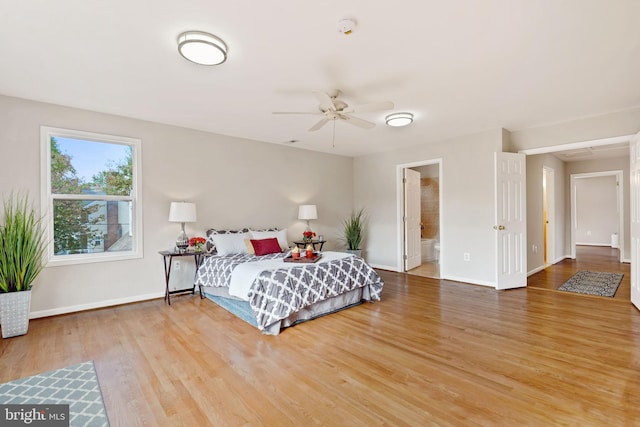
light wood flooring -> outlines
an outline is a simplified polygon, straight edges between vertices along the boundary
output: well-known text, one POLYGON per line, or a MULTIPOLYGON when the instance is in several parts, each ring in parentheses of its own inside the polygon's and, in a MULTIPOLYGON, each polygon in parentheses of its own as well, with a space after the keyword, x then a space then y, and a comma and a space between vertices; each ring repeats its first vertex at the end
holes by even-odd
POLYGON ((94 360, 112 426, 558 426, 627 426, 640 424, 640 314, 629 302, 618 298, 592 298, 534 287, 506 291, 379 270, 386 283, 381 302, 365 304, 284 330, 278 337, 261 335, 257 330, 210 302, 191 295, 172 298, 172 306, 157 300, 30 321, 28 335, 0 341, 0 383, 88 360, 94 360))
POLYGON ((434 260, 430 262, 424 262, 419 266, 406 272, 409 274, 425 277, 434 278, 440 278, 440 264, 434 260))

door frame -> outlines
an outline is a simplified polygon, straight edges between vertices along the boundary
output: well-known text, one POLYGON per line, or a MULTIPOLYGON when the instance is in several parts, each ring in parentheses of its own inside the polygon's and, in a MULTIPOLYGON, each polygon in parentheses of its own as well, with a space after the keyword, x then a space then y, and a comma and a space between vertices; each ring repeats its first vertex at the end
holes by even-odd
MULTIPOLYGON (((528 155, 547 154, 574 149, 580 149, 617 144, 625 142, 629 142, 637 135, 633 134, 625 135, 577 142, 543 147, 519 150, 519 152, 528 155)), ((627 182, 631 185, 631 177, 629 177, 627 182)), ((620 235, 624 234, 624 228, 623 228, 620 235)), ((625 249, 620 244, 622 251, 625 249)), ((575 245, 569 244, 575 249, 575 245)), ((633 267, 633 261, 631 261, 632 269, 633 267)), ((561 220, 566 222, 566 218, 561 220)), ((573 254, 573 258, 575 258, 575 254, 573 254)), ((561 254, 561 256, 567 256, 562 254, 561 254)), ((620 258, 624 261, 624 258, 620 258)))
POLYGON ((612 170, 607 171, 588 173, 570 174, 570 199, 571 203, 570 218, 570 229, 571 259, 576 259, 576 237, 577 215, 577 204, 575 186, 576 180, 610 176, 615 176, 617 183, 616 190, 618 217, 619 255, 619 262, 624 262, 624 210, 624 191, 623 170, 612 170))
POLYGON ((440 275, 442 279, 446 276, 443 273, 443 261, 446 256, 443 228, 443 219, 445 215, 443 213, 443 163, 442 158, 431 159, 396 165, 396 188, 397 224, 397 272, 404 272, 404 251, 405 245, 404 224, 403 220, 404 214, 404 186, 403 182, 404 174, 404 169, 422 166, 438 164, 439 189, 439 206, 440 250, 439 254, 440 268, 440 275))

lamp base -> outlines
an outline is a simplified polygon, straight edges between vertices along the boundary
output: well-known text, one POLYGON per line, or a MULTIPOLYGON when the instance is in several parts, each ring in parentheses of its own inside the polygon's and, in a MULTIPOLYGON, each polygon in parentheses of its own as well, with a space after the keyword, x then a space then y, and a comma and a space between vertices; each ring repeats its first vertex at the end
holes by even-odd
POLYGON ((182 226, 181 231, 176 240, 176 248, 178 252, 183 253, 186 251, 189 246, 189 239, 185 232, 184 228, 184 224, 182 224, 182 226))

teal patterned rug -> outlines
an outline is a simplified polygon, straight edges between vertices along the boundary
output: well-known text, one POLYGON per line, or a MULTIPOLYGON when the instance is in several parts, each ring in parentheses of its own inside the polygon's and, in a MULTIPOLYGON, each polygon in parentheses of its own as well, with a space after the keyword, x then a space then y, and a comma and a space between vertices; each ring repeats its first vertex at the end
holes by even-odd
POLYGON ((0 384, 0 405, 15 404, 34 404, 69 405, 69 425, 73 427, 77 426, 108 427, 109 423, 93 361, 88 361, 79 364, 2 384, 0 384))
POLYGON ((558 289, 562 291, 572 292, 584 294, 610 297, 614 296, 623 277, 623 273, 596 272, 590 271, 579 271, 562 285, 558 289))

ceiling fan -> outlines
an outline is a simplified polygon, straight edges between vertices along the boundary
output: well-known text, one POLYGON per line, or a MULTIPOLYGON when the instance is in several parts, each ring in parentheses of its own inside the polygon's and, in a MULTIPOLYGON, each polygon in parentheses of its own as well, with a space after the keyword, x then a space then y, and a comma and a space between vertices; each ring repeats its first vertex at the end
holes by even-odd
POLYGON ((318 101, 318 112, 275 112, 272 114, 291 114, 314 115, 323 115, 320 121, 310 128, 309 131, 315 131, 320 129, 327 123, 331 121, 341 120, 358 127, 365 129, 370 129, 375 127, 375 123, 351 115, 356 113, 379 111, 386 110, 394 108, 394 104, 389 101, 356 105, 351 107, 345 102, 338 98, 341 93, 338 89, 327 93, 320 91, 312 91, 318 101))

